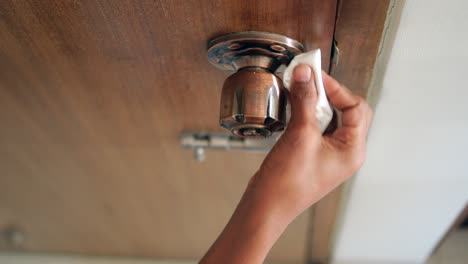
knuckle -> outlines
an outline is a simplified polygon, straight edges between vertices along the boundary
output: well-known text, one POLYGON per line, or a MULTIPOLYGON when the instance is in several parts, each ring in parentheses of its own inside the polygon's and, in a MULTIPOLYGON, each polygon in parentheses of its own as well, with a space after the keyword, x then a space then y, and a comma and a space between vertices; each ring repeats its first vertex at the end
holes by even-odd
POLYGON ((337 81, 336 87, 337 85, 337 90, 343 90, 350 91, 347 86, 346 86, 342 83, 339 81, 337 81))
POLYGON ((366 100, 359 96, 356 96, 356 100, 357 102, 354 108, 357 109, 357 113, 358 112, 360 117, 365 117, 369 116, 369 113, 372 114, 372 110, 366 100))
POLYGON ((368 105, 365 99, 364 99, 360 96, 355 95, 356 101, 356 105, 355 107, 359 109, 364 110, 368 108, 368 105))

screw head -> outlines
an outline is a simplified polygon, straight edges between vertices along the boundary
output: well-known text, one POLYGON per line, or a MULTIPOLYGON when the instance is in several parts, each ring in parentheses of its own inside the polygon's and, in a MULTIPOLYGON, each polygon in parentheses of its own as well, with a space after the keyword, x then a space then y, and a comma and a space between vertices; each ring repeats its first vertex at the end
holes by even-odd
POLYGON ((239 43, 233 43, 229 45, 228 48, 228 49, 233 50, 239 49, 241 46, 239 43))
POLYGON ((279 52, 283 52, 286 51, 286 48, 280 45, 274 44, 276 45, 271 45, 270 47, 271 49, 279 52))

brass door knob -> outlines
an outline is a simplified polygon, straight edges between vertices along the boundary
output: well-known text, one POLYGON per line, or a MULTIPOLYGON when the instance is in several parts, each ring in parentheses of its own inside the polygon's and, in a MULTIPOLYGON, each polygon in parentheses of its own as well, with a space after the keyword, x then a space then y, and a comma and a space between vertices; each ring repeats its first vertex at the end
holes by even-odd
POLYGON ((210 41, 208 47, 208 58, 211 64, 223 70, 236 72, 224 81, 220 106, 220 125, 239 137, 254 138, 262 138, 270 136, 274 132, 284 130, 286 122, 287 91, 284 87, 281 79, 275 74, 280 66, 289 64, 293 57, 304 51, 302 44, 294 40, 284 36, 272 33, 251 31, 246 31, 221 36, 210 41))

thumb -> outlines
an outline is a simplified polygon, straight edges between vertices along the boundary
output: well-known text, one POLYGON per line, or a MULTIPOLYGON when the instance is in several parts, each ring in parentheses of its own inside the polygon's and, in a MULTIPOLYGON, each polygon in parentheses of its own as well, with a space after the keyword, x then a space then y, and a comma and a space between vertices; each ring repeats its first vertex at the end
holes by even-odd
POLYGON ((311 66, 300 64, 294 68, 292 79, 292 83, 290 91, 289 98, 291 105, 291 115, 290 126, 300 125, 298 126, 308 125, 318 127, 316 117, 317 91, 315 84, 313 72, 311 66))

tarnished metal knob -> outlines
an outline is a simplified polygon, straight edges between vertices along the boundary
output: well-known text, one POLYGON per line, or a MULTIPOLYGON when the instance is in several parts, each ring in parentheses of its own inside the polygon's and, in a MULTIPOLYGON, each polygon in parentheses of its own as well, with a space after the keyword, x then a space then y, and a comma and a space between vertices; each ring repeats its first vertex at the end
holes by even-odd
POLYGON ((282 80, 268 71, 256 68, 247 68, 239 71, 227 78, 224 84, 221 97, 220 114, 220 125, 240 137, 268 137, 274 132, 284 129, 286 122, 286 115, 285 110, 287 93, 282 84, 282 80))
POLYGON ((274 74, 280 66, 289 64, 293 57, 303 51, 303 47, 299 42, 278 34, 262 32, 249 31, 230 34, 219 37, 211 41, 208 48, 208 58, 212 64, 221 69, 235 72, 224 83, 221 97, 220 110, 220 125, 239 137, 256 138, 262 138, 270 136, 274 132, 283 130, 286 125, 287 90, 283 86, 283 81, 274 74))

